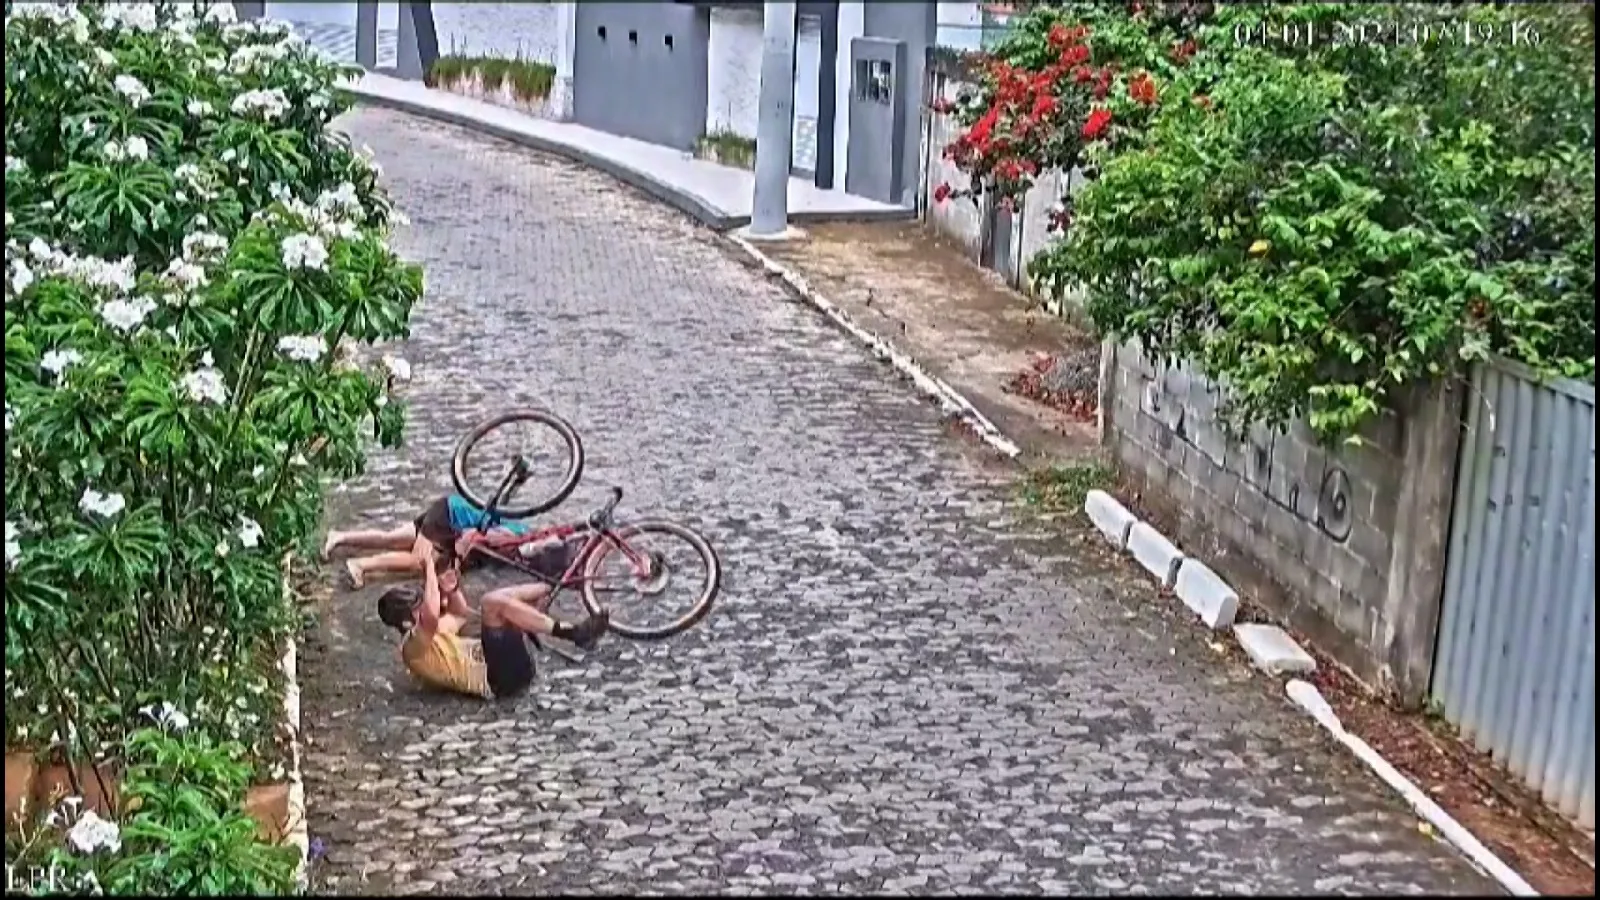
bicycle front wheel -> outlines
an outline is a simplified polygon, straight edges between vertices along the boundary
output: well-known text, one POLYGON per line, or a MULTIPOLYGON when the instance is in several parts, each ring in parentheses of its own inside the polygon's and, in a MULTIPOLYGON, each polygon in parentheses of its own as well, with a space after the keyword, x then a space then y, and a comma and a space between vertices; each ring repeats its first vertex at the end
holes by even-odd
POLYGON ((452 479, 457 493, 481 509, 487 508, 515 456, 522 455, 533 474, 522 490, 529 492, 523 500, 514 496, 501 498, 498 514, 511 519, 529 518, 554 508, 567 499, 581 479, 585 458, 580 438, 570 423, 546 409, 526 408, 499 415, 479 423, 460 440, 452 456, 452 479))
POLYGON ((660 640, 692 627, 707 615, 720 588, 721 563, 708 541, 692 529, 667 521, 651 521, 622 526, 611 532, 590 555, 585 566, 582 593, 585 606, 591 615, 604 608, 610 612, 610 631, 632 640, 660 640))

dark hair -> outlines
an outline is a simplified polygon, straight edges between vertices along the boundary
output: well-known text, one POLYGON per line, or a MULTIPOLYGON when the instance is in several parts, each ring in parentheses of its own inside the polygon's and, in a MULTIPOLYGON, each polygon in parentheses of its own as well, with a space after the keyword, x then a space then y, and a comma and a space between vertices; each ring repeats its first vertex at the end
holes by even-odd
POLYGON ((415 586, 404 585, 391 588, 383 593, 378 599, 378 612, 380 620, 386 625, 397 630, 404 631, 411 627, 415 620, 415 610, 421 599, 421 591, 415 586))

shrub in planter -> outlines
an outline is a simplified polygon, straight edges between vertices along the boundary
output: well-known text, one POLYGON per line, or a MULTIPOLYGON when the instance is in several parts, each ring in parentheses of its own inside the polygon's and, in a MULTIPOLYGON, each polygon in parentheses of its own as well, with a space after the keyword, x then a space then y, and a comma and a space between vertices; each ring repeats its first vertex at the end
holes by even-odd
POLYGON ((276 23, 230 24, 231 5, 111 4, 7 6, 5 117, 6 747, 98 758, 117 755, 140 707, 171 701, 193 719, 195 732, 240 743, 258 778, 271 778, 281 695, 276 661, 298 615, 280 586, 280 558, 309 539, 320 515, 323 479, 359 473, 368 431, 387 444, 399 441, 404 416, 388 389, 409 371, 402 359, 358 365, 357 345, 404 336, 422 277, 385 245, 392 213, 371 162, 328 125, 349 101, 333 89, 344 70, 322 61, 276 23))
POLYGON ((131 732, 120 754, 129 764, 122 791, 125 812, 119 822, 70 798, 59 803, 41 821, 29 822, 8 838, 7 863, 16 871, 43 873, 33 893, 106 893, 157 895, 253 896, 289 893, 294 887, 297 856, 294 848, 263 843, 257 837, 257 824, 236 803, 248 785, 252 771, 244 747, 236 742, 220 742, 187 728, 175 713, 167 710, 156 724, 131 732))

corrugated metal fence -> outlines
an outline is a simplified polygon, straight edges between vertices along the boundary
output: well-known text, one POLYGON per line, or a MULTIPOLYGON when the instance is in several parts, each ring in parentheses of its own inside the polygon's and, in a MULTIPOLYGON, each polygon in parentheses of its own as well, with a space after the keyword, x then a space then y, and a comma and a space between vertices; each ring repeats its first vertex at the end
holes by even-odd
POLYGON ((1595 387, 1574 381, 1542 383, 1524 366, 1497 361, 1475 367, 1458 474, 1445 588, 1431 693, 1447 719, 1458 726, 1463 736, 1529 784, 1546 802, 1590 829, 1595 825, 1595 387))

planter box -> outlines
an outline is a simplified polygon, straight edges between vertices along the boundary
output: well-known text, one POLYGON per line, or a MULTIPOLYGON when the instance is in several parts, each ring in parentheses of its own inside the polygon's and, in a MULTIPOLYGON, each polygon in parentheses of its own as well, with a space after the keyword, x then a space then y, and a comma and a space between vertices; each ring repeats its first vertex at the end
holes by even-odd
POLYGON ((437 85, 436 89, 468 97, 544 119, 556 120, 561 119, 548 97, 524 100, 517 95, 509 83, 502 84, 497 90, 490 90, 485 86, 481 75, 476 73, 458 80, 437 85))
POLYGON ((713 162, 723 165, 748 171, 754 171, 754 153, 745 154, 741 153, 724 155, 720 148, 709 144, 696 147, 695 158, 713 162))
MULTIPOLYGON (((83 798, 83 807, 110 819, 118 810, 122 775, 115 763, 103 762, 97 768, 85 762, 78 765, 75 774, 62 764, 42 764, 29 752, 6 753, 5 764, 5 817, 8 828, 20 818, 32 818, 51 808, 64 796, 77 795, 83 798), (73 774, 83 788, 81 794, 73 788, 73 774)), ((264 840, 281 843, 289 837, 293 823, 291 813, 291 781, 250 787, 243 808, 256 822, 264 840)))

